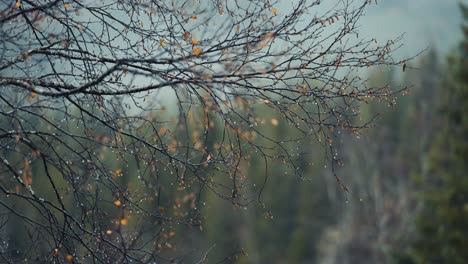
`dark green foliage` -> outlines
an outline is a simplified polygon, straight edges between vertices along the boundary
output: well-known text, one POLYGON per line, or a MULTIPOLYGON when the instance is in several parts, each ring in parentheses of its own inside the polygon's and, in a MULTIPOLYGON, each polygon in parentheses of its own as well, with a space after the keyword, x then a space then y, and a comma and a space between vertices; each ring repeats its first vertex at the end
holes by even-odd
MULTIPOLYGON (((465 37, 459 51, 448 59, 446 77, 441 85, 440 94, 440 124, 436 125, 437 133, 432 143, 428 157, 429 170, 428 177, 422 186, 421 191, 423 206, 417 217, 417 228, 416 237, 402 263, 410 262, 415 263, 468 263, 468 174, 468 77, 467 73, 468 59, 468 27, 465 23, 463 27, 465 37)), ((461 6, 466 21, 468 21, 468 7, 461 6)))

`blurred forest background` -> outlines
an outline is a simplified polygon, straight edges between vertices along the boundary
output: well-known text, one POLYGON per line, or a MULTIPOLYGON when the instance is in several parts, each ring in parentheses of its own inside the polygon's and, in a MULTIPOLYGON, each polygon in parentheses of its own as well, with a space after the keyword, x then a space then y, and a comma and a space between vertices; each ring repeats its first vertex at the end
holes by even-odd
MULTIPOLYGON (((313 156, 305 156, 301 163, 306 164, 305 179, 299 180, 284 173, 280 164, 273 165, 267 185, 261 197, 267 209, 245 210, 230 207, 229 203, 214 198, 205 212, 205 230, 193 245, 204 245, 209 251, 211 261, 222 260, 236 248, 242 248, 242 253, 249 256, 239 258, 235 263, 466 263, 468 259, 468 188, 468 32, 468 9, 462 6, 460 13, 452 13, 450 19, 456 18, 462 12, 465 23, 460 31, 460 22, 449 26, 440 35, 452 33, 446 42, 439 42, 440 52, 429 44, 429 49, 414 62, 404 74, 386 68, 368 73, 375 85, 390 83, 411 87, 406 95, 398 99, 394 107, 370 103, 362 109, 362 118, 366 119, 373 115, 378 114, 371 128, 359 139, 343 136, 339 154, 346 164, 337 172, 344 180, 349 192, 343 191, 336 182, 320 152, 321 146, 314 149, 301 149, 301 143, 296 146, 302 152, 315 152, 313 156), (450 40, 463 39, 449 49, 450 40)), ((254 159, 248 173, 254 183, 264 179, 254 159)), ((288 126, 283 124, 278 126, 274 133, 288 133, 288 126)), ((457 12, 455 2, 443 1, 443 5, 452 5, 452 11, 457 12)), ((418 44, 410 43, 407 50, 414 50, 418 44)), ((414 30, 419 24, 407 30, 414 30)))
MULTIPOLYGON (((465 23, 460 32, 459 25, 451 24, 451 29, 441 30, 441 36, 450 32, 450 40, 443 46, 437 42, 438 49, 409 42, 404 53, 409 53, 416 49, 429 48, 402 73, 383 68, 367 74, 375 85, 391 83, 411 87, 398 98, 395 105, 367 104, 362 108, 361 119, 366 120, 376 115, 371 127, 359 138, 343 135, 337 154, 345 164, 336 171, 349 190, 344 190, 337 184, 320 145, 315 148, 300 142, 291 142, 288 146, 304 154, 297 157, 304 177, 300 179, 283 169, 283 164, 270 164, 267 183, 263 186, 265 178, 259 161, 252 159, 246 170, 253 189, 262 186, 261 203, 253 202, 251 207, 240 208, 207 192, 203 193, 207 202, 202 211, 203 226, 190 234, 175 227, 167 236, 179 235, 173 244, 165 243, 166 250, 187 254, 187 263, 205 256, 208 263, 393 263, 468 263, 468 174, 468 53, 468 28, 465 23), (451 46, 455 39, 460 43, 451 46)), ((105 160, 116 168, 125 168, 125 177, 120 181, 135 185, 137 175, 131 174, 137 164, 119 164, 119 160, 105 160)), ((10 226, 12 240, 21 248, 27 234, 22 234, 20 226, 10 226)), ((279 122, 270 132, 280 136, 290 133, 288 124, 279 122)), ((468 8, 456 8, 457 3, 448 1, 458 13, 446 14, 452 19, 462 13, 467 22, 468 8)), ((276 120, 272 112, 264 112, 265 119, 276 120)), ((168 186, 177 198, 177 186, 168 186)), ((185 197, 181 203, 190 202, 193 197, 185 197)))

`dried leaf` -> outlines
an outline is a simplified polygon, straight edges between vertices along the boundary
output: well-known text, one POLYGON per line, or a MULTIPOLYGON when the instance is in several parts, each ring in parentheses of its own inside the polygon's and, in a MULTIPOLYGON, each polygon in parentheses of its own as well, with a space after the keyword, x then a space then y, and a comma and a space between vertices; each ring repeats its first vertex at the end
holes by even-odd
POLYGON ((32 173, 29 160, 24 160, 24 169, 22 175, 22 179, 24 184, 27 185, 31 185, 33 180, 32 177, 32 173))
POLYGON ((271 124, 274 126, 278 126, 279 125, 279 121, 277 119, 273 118, 271 120, 271 124))
POLYGON ((262 40, 268 40, 273 38, 273 33, 269 33, 265 34, 263 37, 262 35, 262 40))
POLYGON ((200 55, 202 51, 202 49, 198 47, 197 47, 193 49, 193 55, 196 56, 200 55))

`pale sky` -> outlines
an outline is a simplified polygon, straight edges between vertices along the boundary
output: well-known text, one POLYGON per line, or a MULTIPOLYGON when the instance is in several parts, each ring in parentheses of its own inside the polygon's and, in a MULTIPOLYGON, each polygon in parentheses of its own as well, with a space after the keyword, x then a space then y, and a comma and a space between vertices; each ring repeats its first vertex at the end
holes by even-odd
POLYGON ((378 5, 373 5, 368 10, 365 17, 361 21, 363 26, 362 33, 367 33, 376 37, 381 40, 397 36, 402 33, 406 33, 404 42, 405 46, 401 53, 407 56, 416 51, 429 47, 434 47, 439 51, 446 52, 454 48, 460 40, 462 35, 460 26, 462 21, 459 6, 460 2, 468 4, 468 0, 378 0, 378 5))

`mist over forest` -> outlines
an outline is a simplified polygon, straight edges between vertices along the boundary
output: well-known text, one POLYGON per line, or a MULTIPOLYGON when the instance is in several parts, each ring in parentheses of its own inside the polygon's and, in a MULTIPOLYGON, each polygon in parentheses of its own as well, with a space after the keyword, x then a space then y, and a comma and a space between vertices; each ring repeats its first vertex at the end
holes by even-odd
POLYGON ((134 1, 95 0, 17 0, 0 2, 0 263, 321 263, 325 264, 380 263, 416 264, 423 263, 468 263, 468 72, 468 7, 464 1, 411 0, 331 1, 307 0, 281 1, 260 0, 134 1))

